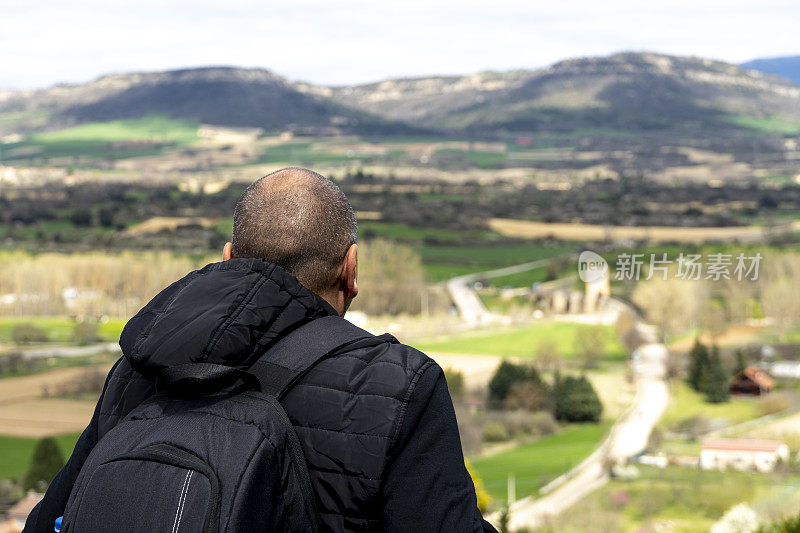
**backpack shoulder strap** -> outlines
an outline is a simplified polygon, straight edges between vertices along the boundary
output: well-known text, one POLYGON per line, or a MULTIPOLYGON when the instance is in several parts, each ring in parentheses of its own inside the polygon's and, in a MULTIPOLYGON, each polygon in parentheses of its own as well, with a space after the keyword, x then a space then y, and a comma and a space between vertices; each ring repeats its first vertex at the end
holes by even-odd
POLYGON ((282 338, 262 355, 247 371, 258 379, 261 391, 280 399, 291 389, 294 384, 319 362, 344 350, 377 345, 389 342, 397 342, 395 338, 388 334, 375 336, 338 316, 327 316, 312 320, 300 326, 282 338))

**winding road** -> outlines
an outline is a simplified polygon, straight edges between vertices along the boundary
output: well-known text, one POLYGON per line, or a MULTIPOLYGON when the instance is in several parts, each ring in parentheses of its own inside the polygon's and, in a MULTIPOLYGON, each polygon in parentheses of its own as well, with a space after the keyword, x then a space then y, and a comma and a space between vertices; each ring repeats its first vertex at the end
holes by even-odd
MULTIPOLYGON (((645 449, 651 432, 667 407, 669 396, 669 390, 666 378, 666 363, 668 351, 665 345, 659 342, 655 328, 637 319, 636 327, 639 344, 632 354, 631 361, 636 382, 636 395, 633 402, 615 423, 604 443, 580 464, 542 489, 543 496, 536 498, 530 496, 517 501, 510 507, 509 524, 510 529, 540 527, 578 501, 606 483, 610 478, 608 464, 624 464, 633 456, 645 449)), ((471 325, 483 325, 493 321, 496 317, 487 310, 470 285, 478 279, 519 272, 545 265, 548 260, 543 260, 489 272, 454 278, 448 282, 447 288, 461 316, 471 325)), ((625 303, 611 298, 610 305, 620 308, 627 307, 625 303)), ((499 515, 488 517, 497 524, 499 515)))

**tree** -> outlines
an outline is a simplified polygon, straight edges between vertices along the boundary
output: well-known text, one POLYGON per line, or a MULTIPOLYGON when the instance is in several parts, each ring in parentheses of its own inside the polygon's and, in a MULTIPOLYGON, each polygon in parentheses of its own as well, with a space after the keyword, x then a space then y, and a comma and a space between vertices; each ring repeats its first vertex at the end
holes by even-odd
POLYGON ((631 297, 632 301, 644 311, 649 321, 659 326, 664 336, 669 337, 697 325, 709 300, 709 288, 706 282, 698 280, 685 280, 671 277, 664 281, 661 276, 657 275, 650 279, 637 283, 631 297))
POLYGON ((454 399, 459 399, 463 397, 465 388, 464 381, 464 372, 448 367, 443 370, 450 395, 454 399))
POLYGON ((508 361, 503 361, 498 367, 488 385, 488 403, 493 407, 497 407, 501 406, 508 396, 514 384, 530 380, 536 380, 541 381, 537 373, 533 368, 523 365, 517 365, 508 361))
POLYGON ((12 330, 12 340, 17 344, 24 344, 49 341, 47 331, 33 324, 27 323, 21 323, 15 325, 12 330))
POLYGON ((422 311, 423 294, 426 290, 425 275, 420 256, 414 249, 409 246, 382 239, 378 239, 365 243, 359 242, 359 271, 358 284, 363 294, 368 297, 354 300, 353 309, 362 311, 370 315, 379 315, 416 314, 422 311))
POLYGON ((574 349, 576 354, 582 361, 584 368, 595 368, 602 357, 606 332, 603 328, 595 328, 587 327, 585 328, 579 328, 574 339, 574 349))
POLYGON ((555 415, 556 419, 572 422, 599 422, 603 408, 602 404, 594 388, 585 376, 576 377, 568 376, 564 378, 559 377, 554 386, 553 396, 555 415))
POLYGON ((555 340, 551 338, 546 338, 540 342, 536 349, 534 363, 540 371, 546 372, 551 371, 558 371, 562 365, 562 355, 555 340))
POLYGON ((728 401, 730 395, 729 388, 729 377, 724 367, 720 357, 718 347, 714 346, 711 351, 707 368, 703 375, 703 379, 701 383, 701 391, 705 394, 707 402, 714 403, 720 403, 728 401))
POLYGON ((528 379, 524 381, 513 384, 505 400, 505 408, 512 411, 517 410, 521 410, 533 412, 548 409, 550 405, 549 389, 546 384, 539 380, 528 379))
POLYGON ((98 321, 91 317, 87 317, 74 324, 72 333, 73 339, 78 345, 87 345, 100 340, 99 329, 99 325, 98 321))
POLYGON ((636 325, 637 325, 636 315, 632 310, 626 307, 624 309, 619 315, 615 324, 615 329, 620 341, 627 350, 632 352, 637 347, 639 342, 636 325))
POLYGON ((739 347, 735 352, 735 356, 736 364, 735 368, 734 373, 737 374, 743 371, 747 366, 747 362, 743 350, 739 347))
POLYGON ((693 346, 689 354, 689 364, 687 381, 690 387, 695 391, 702 392, 701 387, 701 383, 704 379, 703 373, 706 371, 709 360, 709 355, 706 346, 700 342, 699 338, 696 338, 693 346))
POLYGON ((42 490, 46 488, 64 464, 64 458, 55 440, 51 437, 47 437, 39 440, 34 450, 31 460, 29 468, 23 479, 23 490, 42 490))

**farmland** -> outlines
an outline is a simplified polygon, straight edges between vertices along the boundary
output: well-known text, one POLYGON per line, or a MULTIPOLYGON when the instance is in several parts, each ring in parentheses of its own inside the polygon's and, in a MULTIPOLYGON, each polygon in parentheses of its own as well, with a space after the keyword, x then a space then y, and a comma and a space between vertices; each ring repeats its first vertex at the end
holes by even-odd
POLYGON ((540 531, 576 533, 593 530, 633 533, 644 528, 663 529, 680 533, 691 533, 708 530, 724 513, 736 504, 746 502, 765 518, 777 519, 794 512, 800 502, 800 479, 796 474, 772 476, 751 472, 717 472, 678 467, 671 467, 661 470, 651 467, 637 467, 641 475, 631 480, 613 480, 606 486, 577 504, 569 512, 552 520, 550 526, 540 531))
POLYGON ((416 343, 420 350, 431 352, 495 355, 503 357, 512 357, 534 359, 540 346, 553 346, 566 360, 575 359, 579 356, 574 341, 579 331, 587 331, 602 344, 601 351, 604 355, 603 359, 610 362, 626 360, 627 355, 610 326, 599 326, 553 321, 545 321, 522 327, 512 327, 504 329, 493 328, 489 331, 478 331, 460 335, 456 337, 422 340, 416 343))
POLYGON ((485 457, 472 458, 472 465, 482 478, 486 489, 499 504, 506 500, 508 475, 513 472, 516 482, 517 497, 522 497, 534 494, 543 486, 576 465, 590 454, 600 443, 605 436, 610 426, 607 424, 569 425, 558 433, 529 444, 524 444, 509 450, 485 457))

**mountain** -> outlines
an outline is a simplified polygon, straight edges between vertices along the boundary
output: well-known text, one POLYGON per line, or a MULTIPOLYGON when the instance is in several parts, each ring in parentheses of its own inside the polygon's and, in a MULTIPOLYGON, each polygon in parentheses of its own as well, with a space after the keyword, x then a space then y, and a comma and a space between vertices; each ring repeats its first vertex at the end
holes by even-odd
POLYGON ((59 85, 46 89, 31 91, 0 91, 0 113, 9 117, 0 124, 7 131, 11 128, 25 132, 40 129, 57 129, 83 123, 135 118, 153 114, 163 114, 176 119, 188 119, 209 124, 234 127, 259 127, 269 131, 280 131, 288 128, 318 131, 342 131, 352 133, 391 133, 406 132, 414 129, 340 104, 303 90, 296 84, 267 70, 226 67, 210 67, 159 72, 108 75, 83 85, 59 85))
POLYGON ((568 132, 597 129, 631 133, 664 132, 685 136, 701 136, 738 128, 761 127, 760 121, 777 118, 800 123, 800 88, 781 78, 708 59, 677 57, 648 53, 622 53, 606 57, 570 59, 540 70, 484 73, 469 76, 387 80, 379 83, 333 88, 330 95, 337 102, 394 120, 406 120, 413 124, 434 129, 481 134, 568 132))
POLYGON ((602 139, 627 137, 631 139, 650 134, 677 139, 715 139, 723 145, 732 134, 800 134, 800 87, 783 78, 719 61, 645 53, 624 53, 603 57, 564 60, 544 69, 490 72, 461 76, 392 79, 370 84, 330 87, 293 82, 264 69, 214 67, 158 72, 108 75, 86 84, 57 86, 37 91, 0 91, 0 135, 58 129, 82 123, 133 118, 156 114, 221 126, 263 128, 268 131, 291 130, 313 134, 344 133, 375 136, 405 133, 442 133, 447 135, 492 138, 533 134, 554 134, 561 137, 602 139))
POLYGON ((800 85, 800 56, 791 56, 787 57, 780 57, 756 59, 740 64, 743 68, 755 70, 770 74, 778 75, 800 85))
POLYGON ((780 117, 800 124, 800 88, 780 78, 741 68, 731 64, 706 59, 669 56, 649 53, 623 53, 605 57, 570 59, 536 71, 490 72, 469 76, 388 80, 378 83, 335 88, 331 96, 337 102, 391 119, 405 119, 416 125, 430 128, 477 133, 561 133, 597 129, 631 133, 642 132, 669 132, 683 136, 700 136, 733 128, 759 126, 758 121, 780 117))

